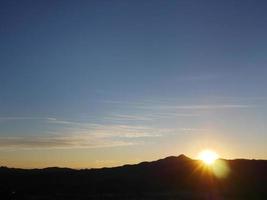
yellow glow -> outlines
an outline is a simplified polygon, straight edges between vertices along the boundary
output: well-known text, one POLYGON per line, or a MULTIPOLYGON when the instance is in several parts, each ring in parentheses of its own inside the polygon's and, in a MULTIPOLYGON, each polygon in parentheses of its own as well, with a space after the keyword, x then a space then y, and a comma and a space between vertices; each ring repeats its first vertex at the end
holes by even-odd
POLYGON ((205 164, 210 165, 214 163, 214 160, 215 162, 218 158, 218 154, 215 152, 211 150, 205 150, 201 152, 200 151, 199 158, 199 159, 203 161, 205 164))

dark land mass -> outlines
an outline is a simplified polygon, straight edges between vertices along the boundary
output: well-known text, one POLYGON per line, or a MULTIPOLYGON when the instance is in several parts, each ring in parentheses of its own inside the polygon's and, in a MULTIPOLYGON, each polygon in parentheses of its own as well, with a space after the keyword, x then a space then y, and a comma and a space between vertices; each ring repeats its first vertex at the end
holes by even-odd
POLYGON ((134 165, 126 165, 118 167, 97 169, 87 169, 77 170, 66 168, 59 168, 55 167, 42 169, 21 169, 2 167, 0 169, 0 199, 7 200, 65 200, 73 199, 77 200, 94 199, 167 199, 196 200, 213 200, 231 199, 229 200, 257 199, 262 200, 267 198, 267 160, 247 160, 243 159, 231 160, 217 160, 224 163, 224 164, 218 172, 222 172, 219 177, 212 168, 206 166, 200 161, 191 159, 183 155, 176 157, 174 156, 151 162, 144 162, 134 165))

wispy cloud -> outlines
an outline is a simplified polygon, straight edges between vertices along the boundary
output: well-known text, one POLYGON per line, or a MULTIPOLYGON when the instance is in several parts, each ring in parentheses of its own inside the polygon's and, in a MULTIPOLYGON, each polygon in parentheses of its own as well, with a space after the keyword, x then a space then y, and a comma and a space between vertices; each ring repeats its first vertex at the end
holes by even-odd
POLYGON ((207 131, 202 129, 188 128, 177 128, 176 130, 149 126, 152 120, 168 120, 169 118, 192 117, 199 117, 199 111, 203 110, 230 109, 247 109, 256 107, 255 105, 243 104, 200 104, 178 105, 167 103, 154 104, 150 102, 139 103, 130 106, 144 107, 145 109, 141 111, 135 110, 135 113, 131 113, 130 111, 122 113, 110 113, 103 117, 104 121, 103 123, 95 123, 76 121, 56 118, 51 116, 47 117, 27 117, 18 116, 0 117, 0 122, 19 120, 39 120, 46 123, 50 123, 51 125, 49 132, 39 133, 33 136, 8 137, 4 136, 0 136, 0 148, 97 148, 121 146, 137 145, 146 140, 145 138, 154 139, 174 133, 197 133, 207 131), (57 124, 56 127, 51 124, 57 124))
POLYGON ((14 149, 50 149, 60 149, 81 148, 104 148, 111 147, 128 146, 135 145, 139 144, 137 142, 133 142, 118 140, 103 140, 105 139, 98 140, 95 138, 87 136, 76 136, 72 135, 74 136, 52 136, 40 137, 34 136, 28 137, 30 136, 24 137, 0 137, 0 149, 7 149, 5 148, 14 149))
POLYGON ((164 105, 159 107, 159 108, 164 109, 176 109, 193 110, 198 110, 215 109, 234 109, 243 108, 247 108, 256 107, 252 105, 236 104, 200 104, 198 105, 190 105, 170 106, 164 106, 164 105))
POLYGON ((79 125, 75 124, 65 127, 58 131, 56 131, 52 134, 41 134, 30 136, 16 136, 8 137, 4 136, 0 137, 0 149, 10 148, 13 149, 28 148, 32 149, 39 148, 99 148, 109 147, 128 146, 141 144, 144 138, 151 138, 160 137, 168 131, 160 129, 159 130, 149 127, 141 126, 119 125, 90 124, 84 123, 79 125))
POLYGON ((204 132, 208 132, 209 130, 209 129, 195 128, 181 128, 180 131, 192 133, 197 133, 197 132, 201 133, 204 132))
POLYGON ((251 104, 233 103, 229 103, 211 104, 213 103, 205 104, 184 104, 175 102, 174 103, 175 99, 169 99, 163 100, 165 99, 161 99, 157 101, 152 101, 146 100, 133 102, 123 101, 106 101, 103 103, 108 103, 121 105, 122 106, 127 106, 136 109, 141 109, 160 110, 164 110, 174 109, 179 110, 177 109, 184 110, 189 110, 218 109, 237 109, 252 108, 257 106, 251 104))
POLYGON ((162 112, 154 111, 149 111, 147 112, 141 112, 143 113, 139 115, 133 114, 111 114, 107 116, 103 117, 103 119, 108 120, 114 122, 126 122, 124 123, 133 122, 140 122, 144 123, 153 121, 158 120, 178 118, 179 118, 197 117, 201 115, 194 113, 187 112, 189 113, 182 112, 168 111, 160 111, 162 112))
POLYGON ((149 115, 151 116, 140 115, 122 114, 111 114, 111 115, 104 117, 104 119, 108 119, 120 121, 149 121, 153 120, 153 116, 149 115))
POLYGON ((75 121, 63 120, 55 118, 45 118, 45 120, 49 123, 57 124, 68 125, 82 125, 83 123, 75 121))
POLYGON ((195 104, 181 105, 166 103, 158 103, 160 104, 152 103, 145 103, 141 104, 129 104, 129 110, 134 110, 134 113, 131 113, 131 111, 118 113, 109 114, 102 119, 108 120, 114 122, 140 122, 144 123, 153 121, 173 119, 178 118, 182 118, 201 117, 201 113, 198 111, 217 110, 224 110, 245 109, 249 109, 257 107, 256 105, 246 104, 195 104))
POLYGON ((73 125, 81 125, 82 123, 74 121, 64 120, 59 119, 52 117, 17 117, 11 116, 13 117, 0 117, 0 122, 11 121, 27 121, 31 120, 35 121, 37 120, 44 121, 48 123, 58 124, 73 125))
POLYGON ((91 135, 94 135, 94 137, 101 138, 111 138, 109 137, 116 138, 136 138, 155 137, 161 137, 162 135, 163 134, 167 132, 169 130, 163 129, 157 129, 149 127, 143 126, 139 126, 121 125, 105 125, 101 127, 94 128, 94 130, 91 130, 91 135))
POLYGON ((7 116, 9 117, 0 117, 0 121, 4 121, 15 120, 46 120, 55 119, 53 118, 47 118, 33 117, 11 117, 7 116))

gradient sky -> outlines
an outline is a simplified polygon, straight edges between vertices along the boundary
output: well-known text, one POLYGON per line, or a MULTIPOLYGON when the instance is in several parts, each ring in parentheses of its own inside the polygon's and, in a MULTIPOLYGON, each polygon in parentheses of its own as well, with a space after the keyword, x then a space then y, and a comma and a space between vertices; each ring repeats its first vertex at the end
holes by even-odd
POLYGON ((33 167, 64 166, 77 168, 110 166, 156 159, 171 155, 178 155, 182 153, 194 158, 201 149, 208 148, 216 150, 220 156, 227 158, 246 158, 267 159, 266 143, 267 139, 267 65, 267 2, 262 0, 242 0, 222 1, 218 0, 142 1, 61 1, 53 0, 41 1, 27 0, 21 1, 7 0, 0 2, 0 165, 29 168, 33 167))

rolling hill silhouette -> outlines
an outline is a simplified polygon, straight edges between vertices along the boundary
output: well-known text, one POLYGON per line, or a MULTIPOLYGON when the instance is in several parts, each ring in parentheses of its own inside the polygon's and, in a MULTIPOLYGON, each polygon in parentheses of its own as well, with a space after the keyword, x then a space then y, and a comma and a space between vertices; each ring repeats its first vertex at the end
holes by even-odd
MULTIPOLYGON (((183 155, 177 156, 173 156, 155 161, 110 168, 74 170, 74 169, 53 167, 41 169, 21 169, 2 167, 0 169, 0 199, 34 199, 38 200, 59 199, 199 199, 266 199, 267 195, 267 160, 247 160, 243 159, 231 160, 225 160, 221 159, 216 162, 222 162, 227 168, 227 175, 223 176, 217 176, 216 171, 211 167, 207 167, 200 161, 191 159, 183 155)), ((224 170, 224 168, 219 168, 219 172, 224 170)))

